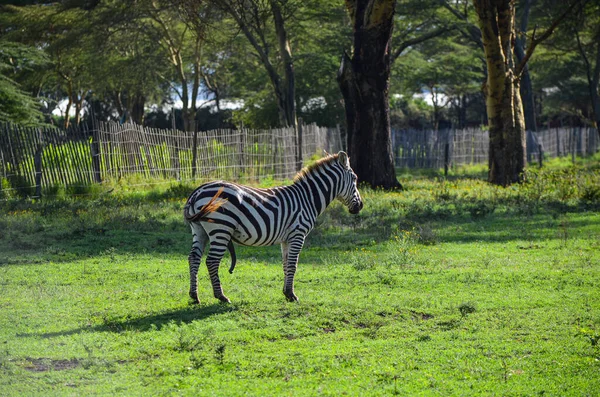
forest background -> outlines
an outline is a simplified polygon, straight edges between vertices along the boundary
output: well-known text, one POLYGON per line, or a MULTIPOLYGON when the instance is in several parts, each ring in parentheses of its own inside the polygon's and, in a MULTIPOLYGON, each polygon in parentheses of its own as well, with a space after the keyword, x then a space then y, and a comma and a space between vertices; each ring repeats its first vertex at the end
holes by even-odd
MULTIPOLYGON (((351 52, 351 29, 347 10, 342 1, 245 1, 227 0, 162 2, 147 0, 125 1, 73 0, 60 2, 16 1, 2 7, 0 17, 0 119, 25 124, 48 123, 66 127, 93 113, 98 120, 127 120, 155 127, 171 127, 175 116, 178 129, 209 129, 242 125, 259 128, 285 125, 285 101, 289 86, 293 83, 296 114, 306 122, 327 126, 345 125, 342 95, 336 78, 343 54, 351 52), (278 6, 279 14, 273 11, 273 4, 278 6), (282 37, 286 38, 286 46, 281 46, 282 37)), ((394 19, 390 109, 392 128, 462 128, 487 124, 482 84, 485 79, 485 61, 472 3, 463 1, 397 1, 394 19)), ((600 20, 597 2, 578 2, 549 38, 540 43, 528 64, 527 78, 532 82, 521 87, 528 131, 544 127, 595 125, 594 97, 597 101, 600 70, 600 20)), ((530 0, 517 2, 517 47, 526 48, 528 39, 549 28, 565 5, 555 0, 530 0)))

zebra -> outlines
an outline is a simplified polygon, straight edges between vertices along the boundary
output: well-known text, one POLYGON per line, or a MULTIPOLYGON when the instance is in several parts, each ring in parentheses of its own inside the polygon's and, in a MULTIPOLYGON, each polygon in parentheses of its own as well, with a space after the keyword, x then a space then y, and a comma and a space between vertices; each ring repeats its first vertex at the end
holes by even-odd
POLYGON ((233 272, 236 260, 235 252, 232 242, 248 246, 264 246, 280 244, 283 258, 284 282, 283 292, 288 301, 298 301, 294 291, 294 281, 299 255, 307 235, 313 228, 317 218, 335 198, 340 199, 352 214, 357 214, 364 206, 357 187, 357 177, 350 166, 348 155, 341 150, 338 154, 329 155, 302 169, 295 177, 292 185, 269 188, 256 188, 223 181, 216 181, 201 185, 190 195, 184 207, 184 217, 191 228, 193 239, 191 251, 188 257, 190 277, 190 297, 194 303, 199 303, 197 287, 197 275, 202 256, 208 242, 209 248, 206 257, 206 264, 211 281, 214 297, 223 302, 230 303, 229 298, 224 295, 218 273, 220 262, 227 249, 231 253, 232 262, 229 271, 233 272))

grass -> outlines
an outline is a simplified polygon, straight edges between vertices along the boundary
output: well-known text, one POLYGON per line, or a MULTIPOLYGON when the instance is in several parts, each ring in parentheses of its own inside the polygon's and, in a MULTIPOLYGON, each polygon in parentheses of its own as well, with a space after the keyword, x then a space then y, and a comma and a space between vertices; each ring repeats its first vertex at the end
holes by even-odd
POLYGON ((180 217, 183 200, 192 187, 176 185, 161 190, 125 191, 119 189, 95 198, 0 202, 0 395, 309 395, 596 395, 600 387, 600 174, 597 160, 574 167, 556 162, 541 170, 530 170, 527 183, 507 188, 492 187, 480 179, 480 170, 458 170, 445 180, 437 174, 403 174, 404 193, 391 193, 362 189, 366 209, 355 217, 336 203, 320 218, 302 253, 296 281, 297 304, 287 303, 281 291, 283 282, 279 247, 255 248, 238 247, 238 265, 233 275, 221 270, 224 289, 233 304, 220 304, 213 298, 206 270, 200 273, 200 305, 188 304, 187 256, 192 238, 180 217))

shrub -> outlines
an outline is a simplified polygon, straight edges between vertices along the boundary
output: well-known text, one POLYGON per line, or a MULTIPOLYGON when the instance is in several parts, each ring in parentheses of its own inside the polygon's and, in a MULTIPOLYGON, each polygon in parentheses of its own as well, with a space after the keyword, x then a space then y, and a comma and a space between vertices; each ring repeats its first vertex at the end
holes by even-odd
POLYGON ((469 314, 476 312, 476 306, 474 303, 470 302, 462 302, 458 307, 458 309, 462 317, 466 317, 469 314))
POLYGON ((25 198, 30 197, 35 195, 35 186, 27 180, 24 176, 18 175, 9 175, 7 178, 10 189, 14 189, 14 191, 18 197, 25 198))
POLYGON ((65 197, 66 191, 63 185, 55 184, 42 189, 42 196, 47 197, 57 198, 61 198, 65 197))
POLYGON ((589 203, 600 203, 600 185, 589 184, 585 184, 581 189, 580 197, 582 201, 589 203))
POLYGON ((101 187, 100 185, 92 184, 82 181, 78 181, 73 183, 67 184, 65 190, 66 194, 70 196, 94 196, 100 193, 101 187))
POLYGON ((185 199, 193 192, 195 188, 190 185, 182 183, 177 184, 169 187, 165 193, 163 197, 170 199, 185 199))

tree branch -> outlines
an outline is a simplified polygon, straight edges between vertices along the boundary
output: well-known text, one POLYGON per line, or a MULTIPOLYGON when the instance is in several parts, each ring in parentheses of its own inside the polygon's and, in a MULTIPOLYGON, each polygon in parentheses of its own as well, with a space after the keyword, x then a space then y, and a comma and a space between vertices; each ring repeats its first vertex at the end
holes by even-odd
POLYGON ((179 98, 183 101, 183 97, 175 85, 173 85, 172 81, 161 74, 157 72, 157 76, 168 84, 172 90, 176 93, 179 98))
POLYGON ((419 44, 425 41, 439 36, 453 29, 453 28, 442 27, 428 32, 421 35, 417 37, 403 41, 396 49, 392 56, 391 62, 393 63, 401 54, 405 50, 409 47, 419 44))
POLYGON ((480 29, 468 21, 467 14, 467 2, 465 2, 465 13, 463 14, 450 5, 447 0, 439 0, 439 3, 451 13, 459 20, 468 24, 466 31, 464 29, 457 27, 462 34, 466 37, 474 42, 481 49, 483 49, 483 45, 481 37, 481 33, 480 29))
POLYGON ((580 3, 580 0, 576 0, 563 12, 539 38, 533 36, 530 44, 527 49, 525 55, 518 65, 515 71, 515 77, 519 78, 522 74, 528 61, 531 57, 537 46, 551 35, 558 26, 566 17, 572 10, 574 6, 580 3))
POLYGON ((582 57, 586 66, 586 70, 588 78, 588 82, 591 83, 591 76, 590 72, 591 70, 590 63, 585 53, 585 51, 581 42, 578 30, 575 30, 575 34, 580 54, 582 57))

